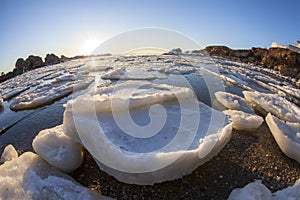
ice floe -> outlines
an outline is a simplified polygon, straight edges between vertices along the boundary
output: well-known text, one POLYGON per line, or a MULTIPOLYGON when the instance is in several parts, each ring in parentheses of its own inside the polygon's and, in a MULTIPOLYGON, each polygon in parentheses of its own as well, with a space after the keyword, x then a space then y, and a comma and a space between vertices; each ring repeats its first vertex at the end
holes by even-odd
POLYGON ((5 164, 0 165, 0 199, 22 199, 26 200, 43 199, 63 199, 67 200, 72 199, 103 199, 103 196, 82 186, 69 176, 51 167, 37 155, 31 152, 26 152, 20 156, 4 163, 5 164))
POLYGON ((196 100, 192 91, 188 88, 137 81, 129 81, 124 83, 101 88, 94 95, 88 94, 80 96, 73 101, 69 101, 65 109, 63 128, 64 132, 75 140, 81 142, 92 154, 101 169, 123 182, 134 184, 149 185, 159 182, 176 179, 192 172, 195 168, 209 160, 219 152, 230 139, 232 126, 223 113, 210 108, 196 100))
POLYGON ((233 122, 233 128, 240 130, 253 131, 260 127, 260 126, 263 122, 264 121, 263 118, 257 115, 253 114, 246 113, 242 111, 234 110, 227 110, 222 112, 226 113, 225 114, 230 116, 233 122))
POLYGON ((245 101, 245 99, 237 95, 226 92, 220 91, 219 91, 215 93, 217 100, 227 108, 233 110, 239 110, 248 113, 254 113, 254 111, 251 104, 250 103, 245 101))
POLYGON ((300 120, 300 108, 294 104, 284 98, 279 96, 276 94, 269 94, 257 92, 244 91, 243 93, 245 97, 245 99, 253 104, 253 106, 260 110, 262 109, 263 110, 271 113, 277 117, 283 120, 293 122, 299 122, 300 120))
POLYGON ((119 80, 152 80, 156 78, 151 72, 143 70, 144 69, 135 69, 127 70, 123 68, 119 69, 117 69, 110 72, 106 74, 101 77, 102 79, 119 80))
POLYGON ((66 172, 70 172, 78 168, 81 164, 83 160, 83 156, 82 145, 76 142, 72 139, 63 133, 61 125, 53 128, 49 129, 42 130, 34 139, 32 143, 33 149, 46 161, 52 166, 62 171, 66 172))
POLYGON ((262 184, 260 180, 257 180, 247 185, 243 188, 234 189, 231 193, 228 199, 229 200, 281 200, 285 199, 290 200, 296 200, 300 199, 300 178, 294 185, 284 189, 278 191, 274 193, 270 193, 272 192, 263 184, 262 184))
POLYGON ((269 113, 266 118, 266 121, 278 145, 284 154, 300 163, 300 123, 293 123, 285 122, 277 118, 269 113))
POLYGON ((38 87, 34 90, 32 91, 17 97, 14 100, 9 107, 13 110, 19 110, 36 108, 42 106, 46 105, 66 96, 70 94, 75 91, 87 88, 93 81, 95 79, 91 78, 86 78, 88 79, 62 83, 64 84, 58 83, 49 83, 38 87))

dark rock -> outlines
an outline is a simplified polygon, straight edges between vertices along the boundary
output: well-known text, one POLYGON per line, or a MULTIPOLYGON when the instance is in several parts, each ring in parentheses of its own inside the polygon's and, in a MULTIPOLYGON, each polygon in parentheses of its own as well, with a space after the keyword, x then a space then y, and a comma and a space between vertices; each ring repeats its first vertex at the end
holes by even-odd
POLYGON ((175 48, 177 49, 173 49, 164 55, 177 55, 182 54, 182 50, 179 48, 175 48))
POLYGON ((26 70, 29 66, 27 62, 22 58, 18 58, 15 65, 15 69, 20 70, 26 71, 26 70))
POLYGON ((54 54, 47 54, 45 58, 45 64, 47 65, 51 65, 60 63, 60 61, 59 57, 54 54))
POLYGON ((37 56, 30 55, 26 60, 27 64, 29 65, 29 69, 33 69, 38 68, 44 66, 44 63, 41 57, 37 56))

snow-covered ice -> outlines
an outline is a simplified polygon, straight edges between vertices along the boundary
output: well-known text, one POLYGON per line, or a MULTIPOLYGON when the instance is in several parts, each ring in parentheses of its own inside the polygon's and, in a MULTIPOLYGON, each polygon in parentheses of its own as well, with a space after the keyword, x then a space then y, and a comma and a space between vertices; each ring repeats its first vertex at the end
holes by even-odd
POLYGON ((250 183, 243 188, 234 189, 231 193, 228 199, 229 200, 285 200, 283 199, 290 200, 296 200, 300 199, 300 178, 294 185, 284 189, 278 191, 274 193, 271 193, 271 192, 265 185, 261 183, 261 180, 257 180, 254 182, 250 183))
POLYGON ((75 91, 87 88, 93 81, 93 78, 86 78, 88 79, 74 81, 63 83, 51 83, 37 87, 36 89, 32 91, 17 97, 14 100, 9 107, 13 110, 19 110, 36 108, 41 106, 46 105, 66 96, 75 91))
POLYGON ((277 118, 269 113, 266 118, 266 121, 278 145, 284 154, 300 163, 300 140, 299 136, 300 130, 300 123, 295 123, 285 122, 277 118))
POLYGON ((68 102, 64 115, 63 129, 66 134, 83 144, 95 158, 100 168, 116 178, 120 181, 133 184, 149 185, 159 182, 176 179, 192 172, 195 168, 209 160, 219 152, 229 140, 231 136, 232 125, 223 113, 212 109, 194 99, 194 93, 188 88, 137 81, 130 81, 98 89, 95 95, 87 94, 68 102), (138 121, 133 123, 132 119, 138 121), (130 113, 125 111, 130 109, 130 113))
POLYGON ((248 113, 254 113, 254 111, 251 104, 250 103, 245 101, 245 99, 237 95, 226 92, 220 91, 219 91, 215 93, 216 99, 227 108, 233 110, 239 110, 248 113))
POLYGON ((43 199, 63 199, 67 200, 74 199, 105 199, 101 195, 82 186, 69 176, 51 167, 35 153, 27 152, 16 158, 15 158, 0 165, 0 199, 22 199, 26 200, 43 199))
POLYGON ((30 88, 26 87, 18 87, 20 88, 16 88, 12 89, 6 93, 2 94, 2 98, 5 100, 8 100, 15 96, 16 96, 21 93, 30 88))
POLYGON ((253 131, 260 127, 264 120, 263 119, 263 118, 257 115, 253 114, 246 113, 242 111, 234 110, 227 110, 222 112, 226 113, 224 114, 231 116, 231 118, 233 122, 233 128, 240 130, 253 131))
POLYGON ((82 145, 76 142, 72 139, 63 133, 62 126, 58 126, 50 129, 46 129, 41 131, 34 139, 32 143, 33 149, 46 161, 52 166, 62 171, 66 172, 70 172, 78 168, 81 164, 83 160, 83 156, 82 145))
POLYGON ((1 164, 7 161, 9 161, 13 159, 18 157, 18 153, 12 145, 7 145, 4 150, 1 156, 0 163, 1 164))
POLYGON ((300 108, 294 104, 284 98, 279 96, 276 94, 269 94, 257 92, 243 91, 246 100, 252 103, 254 107, 258 108, 271 113, 277 117, 283 120, 293 122, 300 122, 300 108))
POLYGON ((119 69, 117 69, 110 72, 106 74, 101 77, 102 79, 119 80, 152 80, 156 78, 151 72, 140 69, 139 68, 135 69, 127 70, 123 68, 119 69))

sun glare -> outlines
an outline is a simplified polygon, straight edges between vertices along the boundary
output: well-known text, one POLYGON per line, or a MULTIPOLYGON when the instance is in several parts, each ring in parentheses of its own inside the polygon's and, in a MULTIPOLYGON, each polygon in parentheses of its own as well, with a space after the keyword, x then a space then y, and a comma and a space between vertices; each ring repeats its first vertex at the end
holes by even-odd
POLYGON ((90 39, 86 40, 83 44, 82 49, 82 53, 85 55, 89 55, 100 45, 100 41, 95 39, 90 39))

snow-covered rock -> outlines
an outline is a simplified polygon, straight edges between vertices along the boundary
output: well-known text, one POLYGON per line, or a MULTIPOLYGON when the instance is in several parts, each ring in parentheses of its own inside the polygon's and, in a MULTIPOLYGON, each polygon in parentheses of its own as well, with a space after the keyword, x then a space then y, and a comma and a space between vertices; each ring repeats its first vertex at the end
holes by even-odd
POLYGON ((234 189, 231 193, 228 199, 229 200, 271 200, 272 198, 272 194, 268 188, 259 181, 256 181, 247 185, 243 188, 234 189))
POLYGON ((300 120, 300 108, 294 104, 284 98, 281 97, 276 94, 269 94, 257 92, 242 91, 247 101, 250 101, 253 105, 254 107, 258 107, 258 109, 262 109, 267 112, 271 113, 277 117, 283 120, 293 122, 299 122, 300 120))
POLYGON ((227 110, 222 112, 226 113, 225 114, 230 116, 233 122, 233 128, 240 130, 253 131, 260 127, 264 120, 263 119, 263 118, 257 115, 253 114, 246 113, 242 111, 234 110, 227 110))
POLYGON ((0 163, 1 164, 7 161, 9 161, 13 159, 18 157, 18 153, 12 145, 7 145, 9 146, 6 146, 1 156, 0 163))
POLYGON ((282 190, 280 190, 272 194, 270 190, 258 180, 247 185, 243 188, 234 189, 231 193, 228 199, 229 200, 284 200, 282 199, 291 200, 296 200, 300 199, 300 178, 294 185, 289 187, 282 190))
POLYGON ((13 110, 18 110, 31 109, 46 105, 64 97, 70 94, 75 91, 87 88, 93 81, 93 78, 86 78, 88 79, 75 81, 65 83, 65 84, 58 83, 54 83, 45 85, 43 85, 32 91, 23 95, 16 97, 15 99, 9 107, 13 110))
POLYGON ((285 122, 277 118, 269 113, 266 118, 266 121, 278 145, 284 154, 300 163, 300 123, 293 123, 285 122))
POLYGON ((62 126, 58 126, 50 129, 46 129, 41 131, 34 139, 32 143, 33 149, 45 160, 51 165, 56 168, 62 171, 66 172, 70 172, 78 168, 81 164, 83 160, 83 156, 82 145, 76 142, 62 132, 62 126))
POLYGON ((0 199, 22 199, 26 200, 43 199, 63 199, 67 200, 74 199, 105 199, 101 195, 82 186, 69 176, 51 167, 37 155, 31 152, 26 152, 19 157, 0 165, 0 199))
POLYGON ((116 178, 120 181, 133 184, 148 185, 178 178, 190 173, 200 165, 208 161, 224 147, 231 137, 232 124, 228 122, 226 115, 199 102, 189 88, 178 87, 161 84, 155 84, 139 81, 129 81, 124 83, 101 88, 93 95, 87 94, 67 103, 64 118, 63 129, 65 133, 76 140, 81 142, 93 156, 101 169, 116 178))
POLYGON ((239 110, 248 113, 254 113, 254 111, 250 103, 245 101, 245 99, 237 95, 226 92, 220 91, 219 91, 215 93, 216 99, 227 108, 233 110, 239 110))

